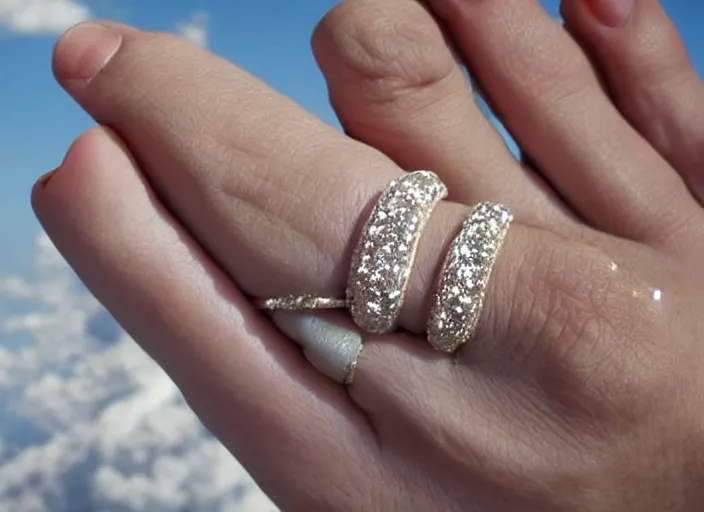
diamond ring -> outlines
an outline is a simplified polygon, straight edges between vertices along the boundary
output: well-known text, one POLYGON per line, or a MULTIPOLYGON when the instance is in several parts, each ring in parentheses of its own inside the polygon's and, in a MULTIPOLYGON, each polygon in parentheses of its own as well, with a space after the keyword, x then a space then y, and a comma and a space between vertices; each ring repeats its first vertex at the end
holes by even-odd
MULTIPOLYGON (((345 298, 332 298, 309 295, 295 295, 255 300, 255 306, 265 310, 295 310, 348 308, 354 322, 364 333, 388 333, 396 329, 421 234, 433 210, 447 194, 447 189, 438 176, 429 171, 416 171, 391 181, 377 201, 365 225, 353 255, 345 298)), ((471 339, 476 330, 491 274, 508 232, 513 216, 508 208, 498 203, 484 202, 474 207, 448 250, 440 276, 427 324, 428 343, 438 351, 452 352, 471 339)))

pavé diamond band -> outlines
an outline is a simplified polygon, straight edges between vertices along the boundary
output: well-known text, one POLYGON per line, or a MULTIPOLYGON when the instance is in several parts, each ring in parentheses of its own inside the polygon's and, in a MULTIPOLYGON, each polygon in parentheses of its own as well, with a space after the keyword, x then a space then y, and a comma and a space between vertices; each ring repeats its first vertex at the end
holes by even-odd
POLYGON ((427 171, 416 171, 391 181, 376 203, 364 228, 352 258, 346 294, 351 315, 357 326, 365 332, 381 334, 391 332, 396 328, 421 234, 433 209, 448 194, 445 185, 434 173, 427 171))
POLYGON ((470 339, 476 330, 486 291, 496 259, 502 247, 513 218, 509 209, 500 204, 487 202, 479 204, 473 208, 451 245, 445 260, 427 325, 428 342, 438 351, 453 352, 470 339))
MULTIPOLYGON (((376 203, 364 227, 352 259, 345 298, 330 298, 307 295, 289 296, 255 300, 255 304, 260 308, 268 310, 292 310, 348 308, 355 323, 362 331, 370 333, 387 333, 395 330, 421 235, 429 217, 435 207, 447 194, 446 187, 435 174, 429 171, 414 171, 390 182, 376 203)), ((460 232, 453 241, 446 257, 427 324, 428 341, 437 350, 452 352, 471 338, 475 331, 494 264, 502 247, 513 217, 509 209, 497 203, 480 203, 472 209, 460 232)))
POLYGON ((355 323, 364 332, 382 334, 395 330, 421 235, 433 209, 447 194, 447 188, 435 174, 429 171, 414 171, 391 181, 378 199, 364 227, 352 257, 345 299, 312 296, 308 294, 254 300, 256 307, 268 310, 294 310, 348 308, 355 323))

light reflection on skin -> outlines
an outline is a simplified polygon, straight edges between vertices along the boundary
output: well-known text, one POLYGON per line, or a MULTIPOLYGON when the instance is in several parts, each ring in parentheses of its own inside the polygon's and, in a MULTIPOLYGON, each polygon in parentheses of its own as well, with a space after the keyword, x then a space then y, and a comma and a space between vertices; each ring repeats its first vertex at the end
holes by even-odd
POLYGON ((662 289, 658 288, 651 288, 646 292, 635 290, 632 291, 633 298, 640 299, 648 299, 655 303, 660 303, 664 297, 664 293, 662 289))
MULTIPOLYGON (((662 289, 658 288, 650 288, 645 292, 637 290, 633 290, 632 293, 633 298, 637 299, 641 299, 650 300, 654 303, 660 303, 664 297, 664 293, 662 289)), ((610 267, 611 272, 617 272, 619 268, 618 264, 614 262, 611 262, 610 267)))

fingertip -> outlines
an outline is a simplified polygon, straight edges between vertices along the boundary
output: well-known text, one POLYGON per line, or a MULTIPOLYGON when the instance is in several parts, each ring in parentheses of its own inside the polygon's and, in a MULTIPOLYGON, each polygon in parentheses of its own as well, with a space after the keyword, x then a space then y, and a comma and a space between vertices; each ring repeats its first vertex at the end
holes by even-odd
POLYGON ((62 162, 57 168, 42 175, 35 183, 31 192, 31 204, 40 221, 47 216, 53 216, 47 209, 47 203, 52 202, 61 203, 68 200, 76 200, 80 198, 79 192, 90 187, 90 182, 96 175, 108 169, 118 168, 125 165, 134 165, 132 158, 127 149, 119 138, 111 129, 101 126, 97 126, 88 130, 75 139, 67 151, 62 162))
POLYGON ((31 203, 33 208, 41 221, 40 209, 45 202, 45 199, 49 190, 54 190, 57 176, 59 173, 63 176, 65 168, 71 165, 73 159, 72 156, 76 147, 88 131, 74 140, 69 147, 64 156, 61 163, 55 168, 43 174, 37 179, 32 188, 31 195, 31 203))
POLYGON ((42 175, 35 183, 32 187, 30 194, 30 204, 35 214, 43 225, 41 212, 42 198, 44 192, 49 182, 54 175, 61 167, 58 167, 42 175))
POLYGON ((591 38, 591 33, 598 30, 602 27, 606 27, 600 23, 594 13, 594 9, 590 7, 588 2, 584 0, 561 0, 560 5, 560 15, 564 21, 564 25, 571 33, 576 31, 583 37, 585 30, 589 32, 591 38))
POLYGON ((325 50, 326 45, 324 43, 327 37, 327 30, 328 20, 339 9, 341 4, 335 6, 322 17, 315 26, 311 34, 309 42, 314 58, 318 61, 320 53, 325 50))
POLYGON ((46 173, 41 176, 40 177, 34 185, 43 189, 46 188, 47 185, 49 181, 54 174, 60 167, 60 166, 46 173))
POLYGON ((584 4, 596 21, 607 27, 614 28, 619 28, 625 26, 631 18, 635 5, 634 0, 579 0, 584 4))
POLYGON ((120 48, 123 38, 118 24, 90 21, 76 25, 68 30, 60 37, 55 46, 52 60, 54 74, 58 82, 65 86, 74 86, 87 85, 110 61, 120 48))

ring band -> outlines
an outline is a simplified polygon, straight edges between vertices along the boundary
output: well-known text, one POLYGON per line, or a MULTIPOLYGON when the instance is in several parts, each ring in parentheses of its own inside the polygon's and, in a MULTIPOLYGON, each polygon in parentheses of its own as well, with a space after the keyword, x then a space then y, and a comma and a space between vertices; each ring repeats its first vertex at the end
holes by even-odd
MULTIPOLYGON (((391 181, 377 201, 363 229, 358 243, 353 254, 345 299, 304 295, 279 297, 255 300, 255 305, 261 309, 298 311, 310 309, 348 308, 355 324, 364 332, 379 334, 393 332, 396 328, 421 235, 432 211, 447 194, 447 189, 438 176, 429 171, 417 171, 391 181)), ((513 218, 510 209, 498 203, 483 202, 473 208, 452 243, 445 258, 427 323, 428 343, 438 351, 453 352, 475 335, 492 272, 503 245, 513 218)), ((347 373, 352 378, 355 364, 351 364, 347 373)))
POLYGON ((495 262, 501 250, 513 218, 511 211, 500 203, 481 203, 474 207, 463 224, 460 232, 453 241, 447 255, 427 324, 428 343, 438 351, 452 352, 471 339, 475 332, 482 309, 487 288, 495 262))
POLYGON ((447 194, 447 188, 437 175, 429 171, 414 171, 391 181, 378 199, 365 225, 353 255, 345 299, 329 297, 320 297, 308 294, 258 299, 254 299, 254 305, 260 309, 271 311, 283 310, 296 311, 315 309, 348 308, 353 319, 359 328, 366 332, 379 334, 394 331, 399 315, 422 231, 433 209, 447 194))
POLYGON ((314 309, 335 309, 347 307, 347 300, 324 297, 319 297, 307 294, 297 296, 293 295, 263 299, 256 299, 252 302, 256 308, 272 311, 282 310, 289 311, 296 311, 314 309))
POLYGON ((429 171, 416 171, 391 181, 376 203, 371 214, 364 227, 352 259, 346 295, 350 313, 357 326, 365 332, 380 334, 391 332, 396 328, 421 234, 434 208, 447 194, 447 188, 437 175, 429 171))

